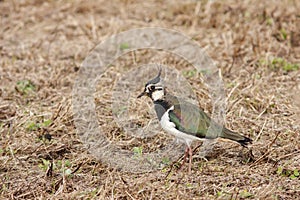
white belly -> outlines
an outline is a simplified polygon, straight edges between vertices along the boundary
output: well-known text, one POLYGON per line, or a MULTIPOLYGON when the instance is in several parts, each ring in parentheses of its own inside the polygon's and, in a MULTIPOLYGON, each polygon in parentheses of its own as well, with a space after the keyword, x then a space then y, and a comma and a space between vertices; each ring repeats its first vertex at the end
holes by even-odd
POLYGON ((184 143, 186 143, 189 147, 193 140, 204 140, 202 139, 197 137, 190 134, 185 133, 180 131, 176 129, 176 127, 174 123, 169 121, 169 111, 174 109, 174 106, 173 106, 167 110, 163 115, 160 121, 160 123, 163 129, 164 130, 168 133, 173 135, 179 140, 184 143))

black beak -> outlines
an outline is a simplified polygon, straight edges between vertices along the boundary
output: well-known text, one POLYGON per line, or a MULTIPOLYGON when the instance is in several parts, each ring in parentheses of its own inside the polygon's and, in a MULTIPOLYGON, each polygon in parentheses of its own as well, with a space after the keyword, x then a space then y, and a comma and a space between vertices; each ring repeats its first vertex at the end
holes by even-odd
POLYGON ((144 90, 140 95, 137 96, 137 98, 139 98, 147 94, 144 90))

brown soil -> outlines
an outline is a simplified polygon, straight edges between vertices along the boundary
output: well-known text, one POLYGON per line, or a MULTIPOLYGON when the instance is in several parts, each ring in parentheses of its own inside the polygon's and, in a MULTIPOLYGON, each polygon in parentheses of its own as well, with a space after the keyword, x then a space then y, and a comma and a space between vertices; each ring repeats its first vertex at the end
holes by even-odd
MULTIPOLYGON (((248 0, 242 1, 227 0, 221 1, 163 1, 155 0, 138 2, 130 0, 106 1, 55 1, 29 0, 17 1, 1 0, 0 5, 1 24, 0 29, 0 159, 0 199, 256 199, 298 199, 300 194, 300 149, 299 137, 300 119, 299 91, 300 87, 300 14, 300 2, 295 0, 271 1, 248 0), (177 172, 176 167, 139 174, 119 170, 98 159, 90 153, 77 134, 74 123, 72 107, 72 91, 75 80, 84 59, 95 46, 113 34, 133 28, 150 27, 175 29, 194 39, 216 63, 217 67, 221 69, 227 97, 226 126, 252 138, 254 142, 251 148, 254 158, 250 158, 248 151, 231 142, 219 141, 212 156, 206 161, 195 158, 193 162, 192 174, 187 174, 187 166, 177 172)), ((122 75, 142 63, 155 62, 170 66, 175 66, 180 73, 192 69, 187 63, 167 53, 144 51, 138 51, 114 62, 101 79, 110 83, 110 88, 104 81, 97 85, 95 99, 99 123, 110 140, 130 140, 120 134, 125 131, 113 121, 111 107, 111 90, 122 75)), ((132 99, 130 103, 137 124, 145 126, 154 115, 151 109, 151 102, 132 99)), ((212 112, 209 97, 198 75, 185 77, 195 92, 200 104, 208 113, 212 112)), ((139 140, 138 144, 150 151, 167 141, 160 129, 159 139, 139 140)), ((137 96, 145 83, 141 81, 136 83, 133 93, 137 96)))

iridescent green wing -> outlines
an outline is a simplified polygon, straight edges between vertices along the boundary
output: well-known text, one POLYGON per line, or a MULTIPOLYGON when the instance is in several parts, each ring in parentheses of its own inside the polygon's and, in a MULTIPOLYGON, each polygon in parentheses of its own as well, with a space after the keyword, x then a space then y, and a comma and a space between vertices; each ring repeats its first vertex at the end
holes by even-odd
POLYGON ((200 138, 206 138, 207 134, 207 131, 209 127, 211 120, 203 110, 192 104, 185 102, 185 103, 174 105, 174 109, 169 112, 169 117, 171 122, 175 124, 177 129, 185 133, 193 135, 200 138))

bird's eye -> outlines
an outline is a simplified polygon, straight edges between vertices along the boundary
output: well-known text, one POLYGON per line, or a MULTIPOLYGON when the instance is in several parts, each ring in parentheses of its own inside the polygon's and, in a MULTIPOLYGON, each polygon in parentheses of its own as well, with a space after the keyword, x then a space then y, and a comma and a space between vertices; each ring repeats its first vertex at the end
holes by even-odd
POLYGON ((155 86, 151 86, 150 89, 153 90, 155 89, 155 86))

